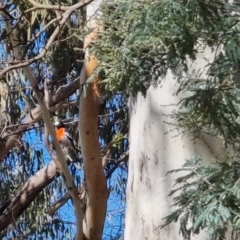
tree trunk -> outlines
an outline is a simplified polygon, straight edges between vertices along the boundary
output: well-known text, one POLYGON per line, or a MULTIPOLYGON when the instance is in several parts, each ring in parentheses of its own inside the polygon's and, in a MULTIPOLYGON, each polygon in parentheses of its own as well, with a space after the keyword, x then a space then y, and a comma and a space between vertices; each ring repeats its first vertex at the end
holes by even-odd
MULTIPOLYGON (((83 226, 83 230, 85 239, 92 240, 101 240, 106 212, 108 191, 107 188, 106 178, 103 171, 100 148, 98 138, 98 113, 99 105, 98 78, 96 75, 92 82, 87 86, 87 90, 85 94, 83 93, 80 100, 80 118, 79 125, 81 145, 86 185, 86 211, 83 226)), ((97 67, 98 61, 94 55, 89 55, 88 47, 98 36, 99 25, 97 21, 98 11, 101 1, 95 1, 88 5, 87 8, 88 28, 93 30, 85 39, 84 46, 86 51, 85 74, 81 74, 81 85, 90 77, 91 77, 97 67)))
MULTIPOLYGON (((130 146, 129 169, 127 188, 127 202, 126 217, 125 240, 136 239, 140 240, 151 239, 167 240, 182 239, 179 235, 179 224, 173 224, 162 229, 160 227, 164 222, 163 218, 173 210, 171 206, 172 202, 168 195, 174 184, 177 174, 165 175, 170 170, 180 168, 183 164, 185 159, 198 155, 204 160, 214 161, 224 159, 226 153, 221 140, 208 137, 203 135, 202 139, 194 142, 192 136, 185 134, 181 134, 182 129, 176 130, 173 125, 169 124, 172 120, 169 115, 177 106, 173 104, 179 103, 180 96, 175 94, 179 87, 177 81, 169 71, 166 77, 157 88, 150 88, 147 92, 146 99, 139 93, 136 98, 131 98, 130 105, 130 146)), ((192 64, 189 63, 189 73, 193 75, 212 61, 215 53, 208 47, 203 54, 192 64)), ((200 235, 191 237, 193 239, 206 239, 205 233, 201 233, 200 235)), ((207 69, 204 69, 201 78, 205 77, 207 69)))

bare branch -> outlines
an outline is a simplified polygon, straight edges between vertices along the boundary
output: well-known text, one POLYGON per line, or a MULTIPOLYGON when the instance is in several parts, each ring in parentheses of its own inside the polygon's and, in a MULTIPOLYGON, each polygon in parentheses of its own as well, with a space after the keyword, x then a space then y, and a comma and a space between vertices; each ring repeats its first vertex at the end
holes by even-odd
POLYGON ((60 209, 70 198, 70 196, 67 192, 67 194, 53 204, 50 209, 49 208, 47 212, 51 217, 54 213, 55 215, 56 210, 57 212, 59 208, 60 209))
MULTIPOLYGON (((5 145, 0 147, 0 161, 4 159, 8 153, 15 145, 18 142, 22 135, 21 133, 25 131, 28 127, 31 124, 35 122, 41 118, 41 110, 39 106, 38 105, 35 109, 31 110, 24 120, 23 124, 19 125, 15 131, 14 131, 12 136, 8 137, 5 145)), ((51 105, 50 111, 55 111, 56 109, 68 107, 72 104, 72 105, 76 106, 77 102, 60 104, 59 103, 74 93, 79 87, 79 81, 75 80, 75 81, 71 83, 52 97, 52 101, 50 103, 50 107, 51 105)))
MULTIPOLYGON (((49 39, 47 43, 43 49, 40 54, 33 58, 28 60, 23 60, 23 62, 10 66, 4 69, 0 72, 0 78, 5 74, 10 71, 15 69, 22 68, 26 67, 35 62, 43 58, 51 46, 63 26, 66 22, 70 16, 75 10, 85 6, 94 0, 84 0, 80 2, 71 6, 62 14, 61 19, 61 20, 49 39)), ((17 47, 17 44, 13 44, 13 46, 17 47)), ((10 23, 7 22, 5 23, 10 25, 10 23)), ((36 83, 33 85, 36 86, 36 83)), ((17 39, 16 35, 15 38, 16 39, 17 39)), ((27 76, 28 78, 29 80, 29 76, 27 76)))
POLYGON ((46 29, 50 27, 53 23, 57 22, 60 18, 56 18, 54 19, 53 19, 44 26, 34 37, 29 40, 29 42, 33 42, 34 41, 45 31, 46 31, 46 29))
POLYGON ((129 161, 128 160, 129 154, 128 150, 127 152, 123 153, 118 159, 115 164, 113 168, 112 166, 112 170, 111 168, 106 177, 108 179, 109 179, 113 172, 117 169, 120 164, 120 163, 125 162, 129 161))
POLYGON ((106 166, 108 162, 108 158, 111 156, 111 152, 110 148, 109 148, 106 153, 102 159, 102 166, 105 167, 106 166))
MULTIPOLYGON (((69 10, 72 6, 68 6, 54 5, 48 5, 39 3, 33 0, 28 0, 28 2, 32 4, 36 9, 41 9, 52 10, 65 11, 69 10)), ((76 6, 76 10, 77 9, 81 7, 83 7, 91 2, 92 1, 84 1, 80 4, 82 5, 79 7, 76 6)), ((77 5, 76 3, 75 5, 77 5)))
POLYGON ((75 92, 76 92, 76 91, 79 87, 79 78, 78 78, 72 82, 68 85, 65 86, 67 87, 63 87, 59 88, 55 95, 53 95, 50 102, 50 106, 53 106, 58 103, 62 101, 62 100, 67 98, 75 92))
POLYGON ((66 157, 63 152, 59 142, 57 139, 55 131, 52 123, 50 117, 48 109, 46 105, 45 101, 43 101, 39 92, 38 88, 34 87, 34 83, 35 82, 30 79, 29 80, 30 84, 35 92, 35 96, 37 100, 41 110, 43 119, 46 127, 51 137, 56 150, 56 154, 60 165, 66 187, 73 201, 75 212, 77 227, 76 240, 82 240, 83 236, 82 225, 83 215, 83 211, 82 211, 80 199, 78 197, 78 191, 75 185, 70 172, 67 165, 67 161, 66 157))
POLYGON ((50 150, 50 144, 48 136, 49 136, 48 131, 45 125, 44 130, 44 144, 47 149, 50 150))
POLYGON ((57 172, 55 163, 53 161, 49 163, 49 165, 45 167, 40 170, 33 176, 27 180, 27 181, 12 200, 10 204, 0 217, 0 231, 4 230, 4 229, 22 214, 28 207, 31 203, 39 194, 42 190, 44 188, 50 184, 55 178, 57 176, 57 172))
POLYGON ((45 79, 44 82, 44 98, 47 109, 51 108, 50 107, 50 103, 49 105, 50 101, 50 94, 48 89, 48 85, 49 79, 45 79))

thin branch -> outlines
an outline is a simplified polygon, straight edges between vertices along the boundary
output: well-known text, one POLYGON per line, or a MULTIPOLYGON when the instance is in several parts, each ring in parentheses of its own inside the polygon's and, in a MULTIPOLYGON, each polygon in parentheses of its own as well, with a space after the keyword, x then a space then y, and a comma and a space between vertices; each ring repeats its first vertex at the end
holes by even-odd
POLYGON ((108 162, 108 158, 111 156, 111 152, 110 148, 109 148, 106 153, 102 159, 102 166, 105 167, 106 166, 108 162))
POLYGON ((34 8, 39 9, 54 10, 62 11, 66 11, 70 9, 72 7, 70 6, 53 5, 48 5, 39 3, 33 0, 28 0, 29 3, 33 5, 34 8))
POLYGON ((44 144, 47 149, 50 150, 50 144, 48 136, 49 136, 48 131, 45 125, 44 127, 44 144))
MULTIPOLYGON (((34 118, 33 121, 29 123, 21 123, 13 125, 11 125, 4 127, 0 135, 1 136, 3 136, 4 133, 7 129, 17 127, 21 129, 19 130, 15 130, 14 132, 4 135, 5 136, 1 138, 7 138, 14 135, 19 134, 20 134, 24 133, 33 129, 30 128, 29 130, 28 127, 29 127, 37 121, 34 118), (26 127, 26 129, 23 129, 23 127, 26 127)), ((70 101, 64 101, 63 103, 57 104, 54 106, 54 110, 63 109, 71 107, 75 107, 79 105, 79 101, 74 101, 68 102, 70 101)), ((39 128, 35 126, 34 129, 39 128)), ((50 110, 52 110, 51 108, 50 110)))
MULTIPOLYGON (((31 110, 29 114, 25 117, 24 121, 20 126, 19 124, 17 128, 9 138, 5 137, 7 138, 6 144, 4 146, 0 147, 0 161, 4 159, 10 150, 10 149, 14 147, 17 140, 15 139, 20 139, 21 137, 21 133, 25 131, 28 127, 28 125, 35 123, 35 122, 41 118, 41 110, 39 106, 38 105, 35 109, 31 110)), ((79 103, 75 101, 69 103, 60 104, 62 101, 72 95, 79 87, 79 81, 75 80, 52 97, 50 104, 51 108, 49 111, 54 112, 58 109, 63 108, 67 108, 70 106, 75 106, 79 103)))
POLYGON ((67 87, 62 87, 57 90, 56 94, 52 96, 50 103, 50 106, 54 106, 57 103, 61 102, 62 100, 67 98, 75 92, 79 87, 79 78, 75 79, 74 81, 67 85, 64 85, 67 87))
POLYGON ((49 111, 50 107, 50 103, 49 105, 50 101, 50 94, 48 89, 48 85, 49 79, 45 79, 44 82, 44 99, 46 106, 49 111))
POLYGON ((106 178, 109 179, 114 171, 117 169, 121 162, 127 162, 128 160, 129 154, 128 150, 127 152, 123 153, 118 159, 115 164, 114 167, 112 167, 108 173, 107 172, 106 178))
POLYGON ((54 215, 58 210, 59 209, 70 199, 70 196, 67 192, 63 197, 56 201, 51 207, 51 208, 48 209, 47 212, 50 216, 54 215))
POLYGON ((71 39, 71 38, 75 36, 75 34, 71 34, 71 35, 63 39, 58 39, 57 41, 53 42, 53 45, 58 44, 60 43, 58 42, 64 42, 71 39))
MULTIPOLYGON (((110 116, 116 113, 120 112, 120 110, 127 109, 127 107, 123 107, 118 109, 117 110, 110 113, 99 115, 97 116, 99 117, 110 116)), ((123 120, 125 120, 124 118, 123 120)))
POLYGON ((31 89, 31 87, 23 87, 25 88, 14 89, 9 91, 9 93, 13 93, 18 92, 29 89, 31 89))
POLYGON ((43 168, 30 178, 28 179, 21 189, 17 192, 16 196, 12 199, 11 198, 11 202, 8 207, 0 217, 0 231, 4 230, 10 224, 22 214, 34 200, 44 188, 50 184, 55 178, 57 176, 57 172, 55 163, 53 161, 49 163, 49 165, 43 168))
POLYGON ((24 124, 26 123, 18 123, 18 124, 6 126, 2 129, 0 136, 3 136, 4 133, 7 129, 12 128, 18 127, 22 125, 26 125, 28 128, 30 124, 28 123, 24 124))
POLYGON ((37 40, 37 39, 43 32, 47 30, 47 27, 48 29, 51 25, 59 20, 60 20, 60 18, 57 18, 53 19, 44 26, 35 36, 28 41, 28 42, 32 42, 36 40, 37 40))
MULTIPOLYGON (((21 63, 16 64, 8 67, 1 71, 0 74, 0 78, 5 74, 10 71, 15 69, 22 68, 26 67, 35 62, 43 58, 51 46, 63 26, 66 22, 70 16, 75 10, 83 7, 93 1, 94 0, 83 0, 83 1, 73 5, 68 8, 65 13, 62 14, 62 18, 58 25, 52 34, 47 43, 43 49, 40 54, 33 58, 28 60, 26 60, 21 63)), ((35 83, 34 87, 36 85, 35 83)))
MULTIPOLYGON (((67 165, 67 161, 66 157, 63 152, 59 142, 58 142, 54 128, 50 118, 49 112, 47 108, 46 103, 42 100, 40 96, 39 91, 37 88, 33 88, 35 93, 35 96, 38 102, 41 109, 44 122, 52 139, 54 145, 56 150, 56 154, 61 167, 61 170, 63 174, 66 187, 73 201, 73 204, 75 209, 75 213, 77 225, 77 235, 76 239, 81 240, 83 235, 82 229, 83 211, 82 213, 81 203, 78 197, 78 192, 73 180, 70 172, 67 165)), ((30 84, 32 85, 35 83, 30 81, 30 84)))
MULTIPOLYGON (((32 130, 32 128, 26 128, 28 129, 18 130, 20 131, 15 131, 11 133, 4 135, 3 139, 4 138, 8 138, 15 135, 20 134, 22 134, 32 130)), ((24 126, 24 125, 28 127, 32 125, 33 124, 24 124, 19 126, 24 126)), ((34 127, 34 129, 38 128, 39 127, 34 127)), ((19 141, 18 139, 17 141, 19 141)))

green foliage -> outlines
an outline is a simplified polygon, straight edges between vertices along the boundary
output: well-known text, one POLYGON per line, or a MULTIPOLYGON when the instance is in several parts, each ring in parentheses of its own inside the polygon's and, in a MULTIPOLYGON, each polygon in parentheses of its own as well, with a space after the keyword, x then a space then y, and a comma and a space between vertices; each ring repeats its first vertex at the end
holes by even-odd
POLYGON ((102 75, 102 84, 105 90, 114 93, 119 91, 136 94, 139 91, 145 92, 152 82, 157 82, 158 78, 165 76, 167 69, 171 69, 175 72, 186 70, 186 57, 194 59, 197 52, 197 45, 200 41, 204 44, 215 44, 219 42, 220 31, 222 36, 230 27, 235 25, 236 17, 229 15, 228 10, 222 2, 217 0, 213 1, 201 1, 197 0, 189 1, 182 0, 178 1, 168 0, 165 1, 159 0, 153 2, 148 0, 140 1, 135 0, 131 1, 105 1, 102 8, 103 14, 103 21, 105 25, 105 31, 101 34, 101 38, 93 48, 100 60, 100 66, 98 70, 102 75))
MULTIPOLYGON (((195 138, 199 138, 203 132, 224 139, 226 146, 233 146, 240 138, 239 108, 240 104, 239 100, 239 80, 233 76, 239 72, 239 25, 238 20, 239 14, 239 10, 236 5, 230 5, 224 4, 219 1, 186 1, 186 13, 189 17, 188 24, 197 30, 198 34, 197 38, 200 42, 202 46, 206 45, 218 48, 222 47, 223 51, 217 54, 213 60, 208 66, 207 78, 201 78, 201 71, 197 77, 193 77, 186 71, 185 77, 180 77, 180 87, 177 93, 182 92, 184 96, 178 104, 179 110, 172 113, 172 117, 176 122, 176 127, 190 132, 195 138), (193 16, 199 16, 195 19, 193 16)), ((240 190, 239 177, 239 156, 237 155, 228 159, 223 163, 219 163, 209 166, 200 166, 198 157, 187 161, 183 168, 171 171, 170 173, 188 173, 176 179, 176 183, 179 187, 170 192, 170 196, 172 196, 174 201, 175 210, 165 218, 165 226, 172 222, 179 221, 181 233, 185 239, 190 239, 190 234, 198 234, 200 230, 207 229, 209 239, 213 240, 218 239, 225 239, 225 235, 230 226, 237 236, 238 235, 240 226, 239 197, 240 190)), ((189 32, 194 39, 194 30, 189 32)))
POLYGON ((240 125, 238 120, 240 103, 240 90, 236 87, 232 81, 228 80, 220 81, 217 79, 188 79, 185 84, 183 92, 187 94, 188 96, 182 99, 179 104, 180 110, 173 113, 173 118, 177 121, 178 127, 189 130, 197 138, 204 132, 216 136, 224 138, 226 144, 234 144, 240 136, 240 125))
POLYGON ((240 128, 238 120, 239 104, 239 90, 231 79, 238 69, 239 63, 239 26, 238 22, 239 14, 237 6, 225 4, 221 0, 203 1, 198 0, 188 1, 183 0, 179 1, 168 0, 164 1, 140 1, 118 1, 104 2, 102 9, 105 29, 93 49, 100 60, 99 72, 101 76, 102 87, 107 95, 119 92, 135 94, 139 91, 145 92, 150 85, 158 83, 166 74, 167 69, 171 69, 179 77, 181 85, 179 92, 183 91, 188 97, 183 98, 179 103, 180 111, 174 112, 172 117, 177 120, 177 127, 190 130, 197 138, 202 130, 212 135, 222 137, 226 144, 233 144, 239 137, 240 128), (209 63, 208 80, 189 76, 186 60, 195 59, 201 45, 222 47, 225 52, 216 55, 214 61, 209 63), (183 78, 183 71, 187 77, 183 78))
MULTIPOLYGON (((0 165, 0 207, 6 200, 12 200, 27 181, 50 162, 52 152, 46 149, 43 137, 46 133, 41 120, 29 126, 27 130, 21 131, 21 125, 25 119, 31 115, 30 111, 35 111, 38 105, 27 78, 21 68, 7 73, 6 78, 0 79, 0 148, 11 135, 19 130, 22 136, 17 145, 10 151, 8 155, 0 165)), ((108 219, 106 219, 103 239, 121 239, 123 232, 125 201, 125 187, 127 168, 126 164, 119 165, 117 161, 121 155, 128 150, 128 120, 127 99, 121 95, 102 99, 99 115, 99 139, 103 156, 111 149, 111 153, 106 160, 105 174, 108 178, 108 186, 111 190, 108 202, 108 219), (113 209, 117 204, 122 207, 113 209)), ((57 176, 48 186, 40 192, 36 199, 24 211, 20 217, 15 219, 13 224, 0 233, 0 239, 10 239, 14 238, 29 239, 74 239, 76 227, 71 199, 51 216, 47 213, 56 201, 63 199, 67 191, 61 177, 57 176)), ((44 58, 29 65, 37 81, 40 93, 44 93, 43 84, 47 77, 49 81, 49 92, 52 97, 61 87, 66 87, 79 76, 82 66, 84 55, 82 44, 86 33, 84 29, 86 24, 86 9, 76 9, 59 33, 44 58)), ((6 6, 6 11, 10 14, 15 14, 16 19, 10 22, 16 31, 20 47, 23 51, 23 59, 31 59, 39 54, 59 24, 59 21, 51 21, 64 12, 42 9, 34 9, 28 1, 13 2, 10 6, 6 6)), ((78 135, 78 128, 79 111, 78 104, 79 94, 77 91, 58 104, 58 110, 53 113, 59 118, 66 123, 76 143, 79 142, 78 135), (62 106, 69 104, 68 108, 62 106)), ((0 50, 1 70, 11 65, 16 59, 12 50, 9 37, 4 31, 4 20, 0 14, 1 37, 0 50)), ((84 180, 83 173, 70 164, 69 167, 75 183, 80 188, 84 180)), ((64 1, 51 1, 51 4, 70 5, 79 2, 75 0, 68 0, 64 1)), ((43 0, 43 4, 49 2, 43 0)))
MULTIPOLYGON (((107 175, 116 165, 117 159, 128 149, 128 114, 126 108, 126 99, 120 95, 110 98, 117 93, 135 94, 139 91, 145 93, 150 84, 158 84, 169 68, 176 75, 182 76, 185 72, 186 78, 180 78, 181 87, 178 91, 188 95, 179 102, 180 111, 171 114, 177 122, 177 127, 192 132, 196 138, 204 131, 213 135, 224 138, 226 144, 234 144, 239 138, 239 87, 230 79, 239 69, 240 58, 239 17, 239 9, 237 5, 229 5, 220 0, 177 0, 143 0, 115 1, 104 1, 102 5, 102 18, 105 28, 92 49, 100 61, 98 69, 103 96, 102 112, 99 117, 99 133, 103 156, 110 148, 111 152, 105 171, 107 175), (222 54, 216 55, 213 62, 209 64, 208 79, 189 76, 186 62, 195 58, 199 51, 199 46, 223 47, 222 54)), ((180 231, 186 239, 193 233, 197 234, 202 228, 208 228, 210 239, 222 239, 230 222, 236 232, 240 225, 238 206, 237 202, 240 195, 238 179, 239 171, 238 156, 223 164, 203 167, 198 164, 199 158, 188 161, 183 168, 172 172, 189 171, 187 175, 176 179, 177 183, 183 185, 178 189, 172 191, 170 195, 180 192, 174 199, 177 210, 166 218, 166 224, 180 219, 180 231), (190 228, 185 227, 189 219, 194 223, 190 228)), ((51 78, 51 89, 53 94, 60 87, 71 82, 78 76, 81 69, 83 56, 82 41, 86 33, 83 27, 85 23, 85 12, 81 10, 75 12, 62 30, 43 60, 30 65, 41 88, 46 77, 51 78)), ((57 179, 47 187, 24 213, 24 217, 15 222, 15 229, 6 229, 5 236, 19 236, 23 232, 32 237, 71 238, 71 223, 64 222, 65 218, 59 210, 54 217, 52 224, 47 221, 46 212, 51 203, 49 196, 54 196, 54 201, 65 195, 65 189, 61 181, 57 179)), ((2 200, 6 200, 16 192, 27 179, 46 164, 47 156, 34 146, 25 145, 14 148, 4 163, 1 178, 2 200)), ((28 12, 13 24, 18 33, 21 47, 25 50, 23 58, 31 58, 39 54, 41 48, 47 41, 57 26, 58 22, 52 24, 36 37, 40 30, 56 16, 56 11, 48 10, 39 10, 35 13, 28 12), (29 41, 33 34, 36 38, 29 41)), ((14 131, 13 123, 19 123, 37 104, 25 76, 19 72, 8 76, 8 93, 12 95, 7 100, 6 120, 1 120, 1 130, 7 127, 0 137, 6 137, 14 131)), ((109 178, 109 185, 112 189, 111 196, 124 200, 126 166, 120 166, 120 170, 114 179, 109 178)), ((55 113, 61 118, 78 118, 78 109, 70 108, 66 110, 62 109, 55 113)), ((42 143, 43 128, 38 127, 34 141, 27 139, 27 143, 42 143)), ((19 14, 30 7, 26 1, 22 1, 18 6, 12 5, 19 14)), ((12 57, 11 62, 15 60, 8 51, 1 58, 3 63, 12 57)), ((72 4, 78 1, 54 1, 50 4, 72 4)), ((77 184, 82 178, 71 168, 77 184)), ((105 238, 121 238, 115 232, 105 238)), ((3 44, 9 45, 8 39, 5 35, 3 44)), ((75 94, 68 99, 75 100, 79 97, 75 94)), ((76 133, 76 126, 72 126, 71 131, 76 133)), ((122 235, 122 217, 119 231, 122 235)))
MULTIPOLYGON (((107 96, 119 92, 135 94, 139 91, 145 93, 150 84, 157 84, 165 75, 169 68, 175 75, 179 76, 180 87, 177 93, 182 92, 184 96, 178 104, 179 110, 171 114, 177 123, 175 127, 190 131, 197 138, 204 132, 223 139, 227 147, 236 143, 240 139, 239 110, 239 79, 232 80, 239 71, 240 56, 239 19, 239 7, 235 2, 231 5, 219 0, 209 1, 194 0, 190 1, 183 0, 143 1, 105 1, 102 8, 103 14, 102 20, 105 25, 105 29, 93 48, 94 52, 100 60, 98 71, 101 77, 101 84, 107 96), (197 77, 189 75, 186 62, 194 59, 204 46, 222 49, 208 65, 207 79, 200 78, 201 72, 197 77)), ((238 155, 224 163, 203 167, 198 164, 199 158, 188 161, 183 168, 171 172, 190 171, 187 175, 179 178, 175 181, 182 186, 171 192, 170 196, 175 194, 174 201, 178 209, 166 218, 166 225, 174 221, 180 220, 180 231, 187 240, 191 233, 196 234, 202 229, 207 228, 210 239, 223 239, 230 224, 237 234, 240 226, 238 203, 240 194, 240 185, 238 180, 239 172, 239 164, 238 155), (192 222, 192 226, 187 227, 188 221, 192 222)))
POLYGON ((207 228, 209 239, 216 240, 225 239, 225 235, 228 227, 232 227, 234 232, 238 233, 240 229, 240 211, 239 207, 240 193, 240 183, 239 179, 240 171, 240 166, 239 155, 233 157, 226 162, 209 166, 201 166, 199 156, 186 161, 183 168, 170 171, 169 173, 179 173, 184 172, 185 174, 175 180, 176 183, 179 187, 170 192, 169 196, 174 196, 173 200, 176 210, 165 218, 165 223, 162 227, 172 222, 180 221, 180 232, 185 239, 190 239, 190 234, 198 234, 200 230, 207 228))

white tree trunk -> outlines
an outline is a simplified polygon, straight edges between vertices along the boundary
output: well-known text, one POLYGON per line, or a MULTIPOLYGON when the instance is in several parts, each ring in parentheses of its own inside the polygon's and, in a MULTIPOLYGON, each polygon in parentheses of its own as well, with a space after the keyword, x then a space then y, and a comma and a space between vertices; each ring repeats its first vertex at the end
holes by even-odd
MULTIPOLYGON (((185 159, 193 157, 197 154, 201 156, 203 160, 211 162, 223 159, 226 155, 222 140, 204 136, 203 140, 192 141, 192 136, 181 135, 180 131, 174 130, 174 126, 165 123, 173 120, 168 116, 177 106, 171 105, 179 102, 180 96, 174 95, 179 86, 178 82, 169 71, 166 77, 157 88, 151 87, 147 92, 146 99, 139 93, 136 98, 130 99, 130 146, 129 173, 127 187, 127 202, 125 232, 125 240, 140 239, 158 240, 156 239, 166 240, 183 239, 179 234, 179 224, 173 224, 160 230, 160 227, 164 222, 163 218, 173 210, 171 206, 172 202, 168 195, 173 188, 174 180, 177 176, 176 174, 166 175, 168 171, 182 166, 185 159)), ((215 54, 210 48, 206 48, 194 63, 189 64, 190 72, 192 75, 196 74, 210 62, 212 62, 215 54)), ((193 236, 192 239, 200 239, 205 240, 206 236, 203 232, 201 235, 193 236)), ((206 67, 200 78, 206 77, 206 67)))

